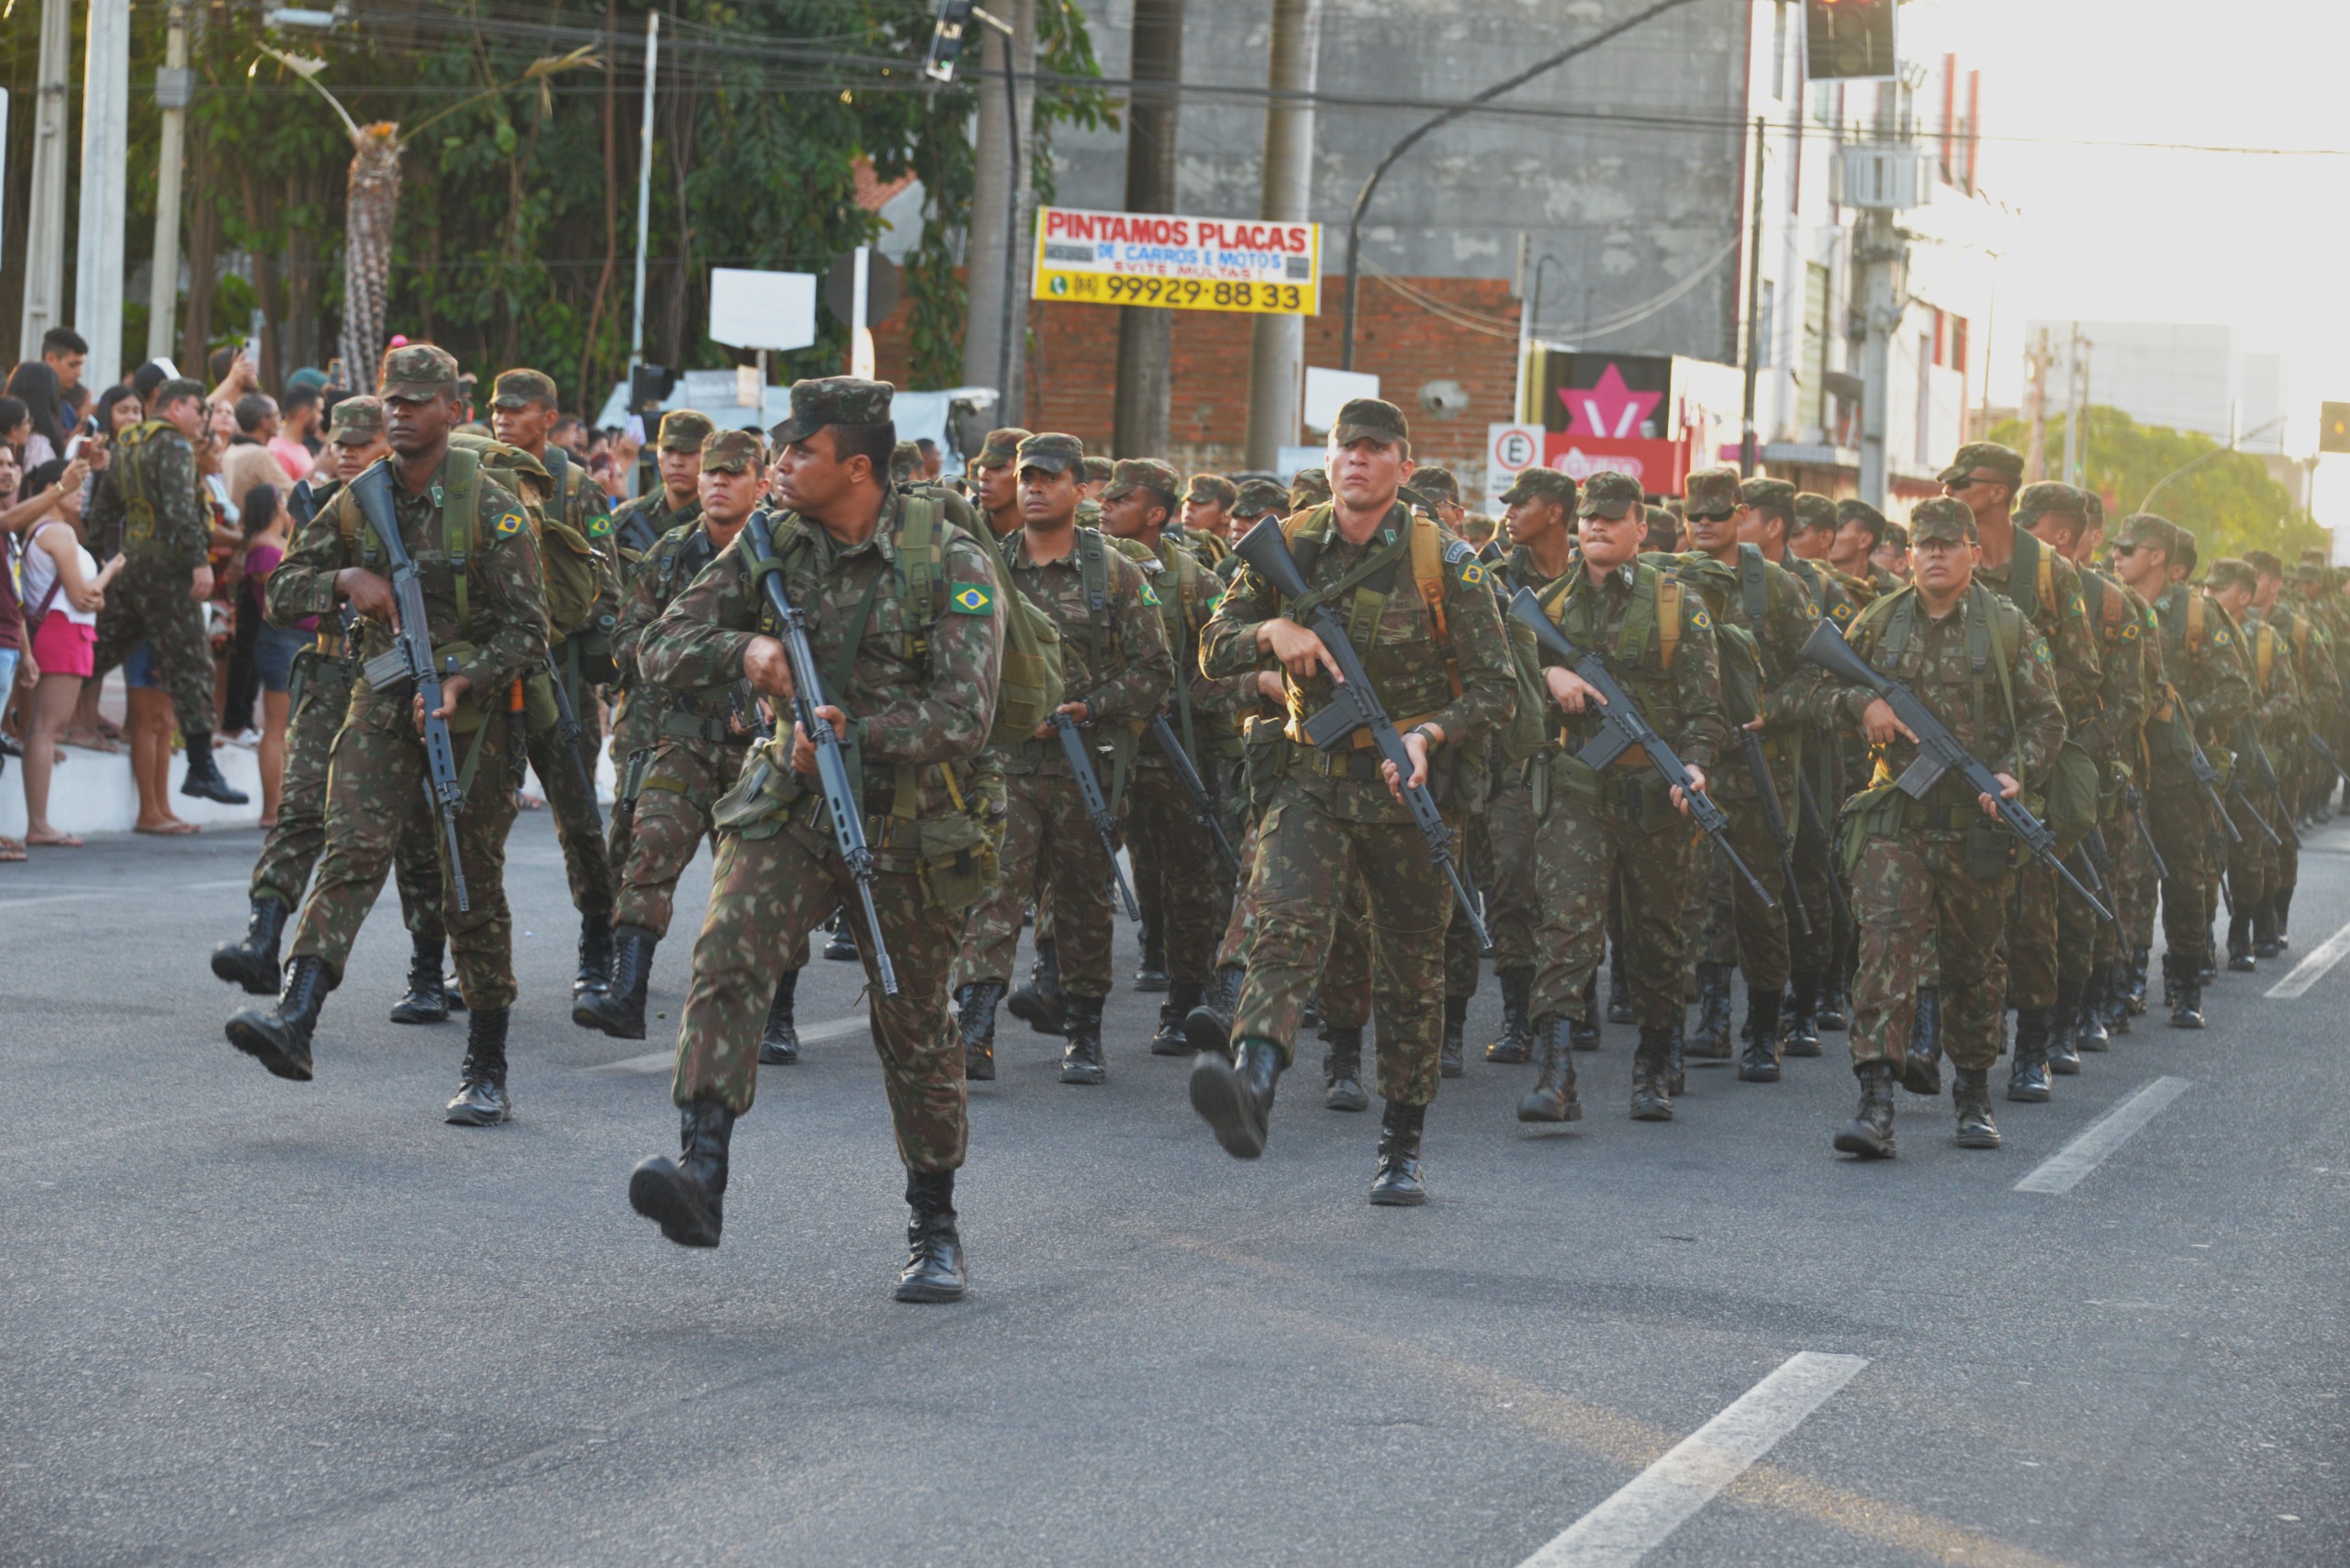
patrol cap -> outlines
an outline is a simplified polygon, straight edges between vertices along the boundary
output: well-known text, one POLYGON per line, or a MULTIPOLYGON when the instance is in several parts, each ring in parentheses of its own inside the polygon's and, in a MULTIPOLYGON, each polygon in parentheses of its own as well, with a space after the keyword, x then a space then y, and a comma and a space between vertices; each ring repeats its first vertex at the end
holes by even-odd
POLYGON ((1035 467, 1054 474, 1073 474, 1082 480, 1085 476, 1086 458, 1081 442, 1072 435, 1055 431, 1030 435, 1019 442, 1015 460, 1021 471, 1035 467))
POLYGON ((1150 458, 1119 459, 1113 466, 1109 481, 1102 495, 1104 499, 1117 498, 1137 488, 1150 488, 1171 510, 1177 503, 1178 493, 1181 487, 1178 473, 1169 464, 1150 458))
POLYGON ((790 416, 769 431, 770 437, 778 448, 804 439, 828 425, 868 426, 890 420, 892 387, 886 383, 848 376, 800 379, 790 387, 790 416))
POLYGON ((1827 496, 1810 492, 1798 492, 1794 501, 1795 532, 1817 528, 1833 531, 1837 525, 1837 509, 1834 501, 1827 496))
POLYGON ((1340 447, 1366 438, 1386 445, 1408 441, 1408 425, 1403 411, 1395 405, 1379 398, 1355 398, 1344 403, 1330 431, 1331 443, 1340 447))
POLYGON ((2301 565, 2324 567, 2330 565, 2328 551, 2322 546, 2308 546, 2301 550, 2299 559, 2301 565))
POLYGON ((1228 509, 1236 503, 1238 490, 1231 479, 1220 474, 1203 472, 1192 476, 1182 498, 1195 504, 1221 504, 1228 509))
POLYGON ((1952 498, 1932 498, 1920 502, 1912 511, 1908 524, 1909 538, 1914 544, 1933 542, 1972 543, 1977 541, 1976 526, 1972 512, 1962 503, 1952 498))
POLYGON ((2023 487, 2017 494, 2013 507, 2014 519, 2019 524, 2028 527, 2042 517, 2051 514, 2078 516, 2086 528, 2088 513, 2087 498, 2084 492, 2069 485, 2053 481, 2040 481, 2023 487))
POLYGON ((693 452, 698 453, 716 427, 706 415, 693 409, 675 409, 664 415, 658 426, 657 445, 660 450, 693 452))
POLYGON ((517 368, 502 372, 496 377, 491 402, 493 408, 518 409, 538 404, 555 406, 560 400, 553 379, 536 370, 517 368))
POLYGON ((1530 500, 1550 500, 1558 502, 1572 513, 1578 501, 1577 487, 1572 478, 1561 471, 1543 466, 1534 466, 1520 471, 1498 498, 1505 506, 1530 500))
POLYGON ((1232 510, 1237 521, 1253 521, 1269 514, 1281 514, 1287 510, 1291 493, 1276 481, 1259 478, 1253 478, 1237 487, 1232 510))
POLYGON ((1897 552, 1905 553, 1909 549, 1910 539, 1908 528, 1904 524, 1887 520, 1879 541, 1880 545, 1888 546, 1897 552))
POLYGON ((1739 489, 1739 500, 1749 507, 1761 508, 1793 515, 1799 496, 1794 485, 1785 480, 1758 476, 1742 481, 1739 489))
POLYGON ((2322 563, 2304 559, 2296 566, 2293 579, 2297 584, 2322 587, 2327 583, 2329 577, 2328 567, 2322 563))
POLYGON ((2092 530, 2101 530, 2105 523, 2105 508, 2101 496, 2094 490, 2082 488, 2078 491, 2084 507, 2086 519, 2092 530))
POLYGON ((1938 483, 1950 484, 1964 480, 1977 468, 1991 471, 2011 487, 2020 485, 2024 468, 2023 457, 2016 450, 1997 442, 1982 442, 1964 444, 1958 451, 1950 466, 1937 476, 1938 483))
POLYGON ((2177 543, 2177 531, 2175 525, 2156 514, 2141 512, 2130 516, 2124 521, 2115 542, 2118 547, 2128 549, 2143 546, 2162 550, 2169 556, 2175 556, 2177 543))
POLYGON ((2282 578, 2284 572, 2281 559, 2272 553, 2265 550, 2252 550, 2245 553, 2244 559, 2259 576, 2282 578))
POLYGON ((757 432, 752 430, 737 429, 714 431, 706 438, 701 447, 701 463, 704 470, 731 473, 755 471, 764 465, 766 453, 757 432))
POLYGON ((889 465, 891 482, 898 484, 906 483, 921 473, 923 464, 921 449, 912 442, 898 442, 893 447, 889 465))
POLYGON ((1441 501, 1456 505, 1461 503, 1458 479, 1449 470, 1439 465, 1429 465, 1417 467, 1409 482, 1411 487, 1432 501, 1441 501))
POLYGON ((1726 517, 1740 504, 1741 476, 1736 467, 1718 465, 1691 472, 1684 481, 1684 516, 1726 517))
POLYGON ((342 398, 335 403, 330 414, 329 441, 339 445, 365 445, 385 434, 384 409, 380 399, 371 395, 355 395, 342 398))
POLYGON ((1858 498, 1848 498, 1838 501, 1836 509, 1836 521, 1839 528, 1855 521, 1863 523, 1875 538, 1882 542, 1889 523, 1881 511, 1858 498))
POLYGON ((1645 526, 1644 497, 1639 482, 1629 476, 1613 470, 1605 470, 1592 474, 1582 485, 1578 517, 1595 517, 1609 520, 1621 519, 1628 513, 1638 513, 1645 526))
POLYGON ((1019 445, 1030 437, 1032 432, 1019 427, 1002 427, 989 432, 979 454, 971 459, 972 465, 978 467, 998 467, 1011 464, 1015 460, 1019 445))
POLYGON ((199 382, 189 378, 176 377, 164 380, 157 388, 150 406, 158 411, 185 398, 192 397, 201 399, 205 397, 205 389, 199 382))
POLYGON ((2232 586, 2240 587, 2249 591, 2257 588, 2257 574, 2249 561, 2235 557, 2223 557, 2212 563, 2207 574, 2207 582, 2214 588, 2232 586))
POLYGON ((1083 477, 1087 483, 1107 483, 1112 477, 1114 466, 1111 459, 1102 456, 1088 455, 1083 460, 1083 477))
POLYGON ((1330 499, 1332 492, 1326 468, 1311 467, 1298 470, 1292 477, 1288 492, 1289 505, 1294 510, 1330 499))
POLYGON ((386 350, 380 364, 378 395, 382 398, 426 399, 457 391, 461 381, 456 358, 432 343, 409 342, 386 350))

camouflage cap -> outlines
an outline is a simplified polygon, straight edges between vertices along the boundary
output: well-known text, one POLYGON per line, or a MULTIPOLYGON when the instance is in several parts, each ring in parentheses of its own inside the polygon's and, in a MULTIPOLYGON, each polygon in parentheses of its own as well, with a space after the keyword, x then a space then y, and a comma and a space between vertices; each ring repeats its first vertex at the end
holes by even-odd
POLYGON ((911 442, 899 442, 894 445, 890 461, 890 476, 893 484, 905 484, 920 475, 923 467, 923 459, 920 447, 911 442))
POLYGON ((2330 575, 2328 567, 2323 563, 2303 560, 2294 567, 2293 581, 2300 585, 2322 587, 2328 582, 2330 575))
POLYGON ((1236 503, 1238 490, 1231 479, 1220 474, 1203 472, 1192 475, 1182 499, 1198 504, 1221 504, 1228 509, 1236 503))
POLYGON ((1359 440, 1371 439, 1384 445, 1408 441, 1408 422, 1398 406, 1378 398, 1355 398, 1344 403, 1330 431, 1331 443, 1342 447, 1359 440))
POLYGON ((1881 538, 1888 523, 1883 513, 1875 508, 1855 498, 1847 498, 1837 502, 1836 518, 1839 528, 1855 521, 1862 522, 1881 538))
POLYGON ((1684 514, 1688 516, 1722 517, 1729 515, 1740 504, 1741 476, 1736 467, 1720 465, 1690 472, 1684 482, 1684 514))
POLYGON ((660 450, 699 453, 715 428, 713 421, 706 415, 693 409, 675 409, 663 416, 658 427, 657 445, 660 450))
POLYGON ((846 375, 799 380, 790 388, 790 416, 769 431, 770 437, 778 448, 797 442, 829 425, 877 425, 891 420, 891 385, 846 375))
POLYGON ((1238 487, 1233 505, 1233 513, 1237 521, 1253 521, 1269 514, 1279 515, 1286 511, 1290 499, 1290 491, 1276 481, 1259 478, 1249 480, 1238 487))
POLYGON ((2255 568, 2248 561, 2235 557, 2223 557, 2212 563, 2207 571, 2207 581, 2211 588, 2239 587, 2248 591, 2256 590, 2257 576, 2255 568))
POLYGON ((1015 460, 1019 445, 1030 437, 1032 432, 1019 427, 1002 427, 989 432, 979 454, 970 460, 974 467, 998 467, 1012 464, 1015 460))
POLYGON ((747 428, 714 431, 706 438, 701 447, 701 462, 704 471, 739 473, 762 469, 766 457, 765 449, 757 432, 747 428))
POLYGON ((532 369, 516 368, 501 372, 495 380, 491 403, 493 408, 516 409, 539 404, 556 406, 559 402, 557 389, 551 377, 532 369))
POLYGON ((1111 459, 1103 456, 1087 455, 1083 462, 1083 476, 1087 483, 1107 483, 1112 477, 1114 466, 1111 459))
POLYGON ((1835 502, 1827 496, 1810 492, 1798 492, 1794 501, 1795 531, 1801 532, 1816 528, 1832 531, 1837 527, 1837 510, 1835 502))
POLYGON ((2116 545, 2124 549, 2143 546, 2163 550, 2166 555, 2175 553, 2177 542, 2177 530, 2171 522, 2156 514, 2141 512, 2132 515, 2125 520, 2115 541, 2116 545))
POLYGON ((1611 470, 1604 470, 1593 474, 1582 483, 1578 516, 1612 520, 1623 518, 1628 513, 1637 514, 1645 526, 1644 497, 1639 482, 1628 475, 1611 470))
POLYGON ((1428 499, 1457 505, 1461 502, 1458 479, 1449 470, 1439 465, 1426 465, 1417 467, 1409 482, 1411 487, 1428 499))
POLYGON ((1291 478, 1288 491, 1289 504, 1293 510, 1328 500, 1333 497, 1326 470, 1321 466, 1299 469, 1291 478))
POLYGON ((1983 442, 1964 444, 1959 450, 1949 467, 1937 476, 1938 482, 1947 484, 1965 478, 1976 468, 1987 470, 1999 476, 2012 487, 2020 482, 2024 468, 2022 455, 2013 449, 1996 442, 1983 442))
POLYGON ((1578 492, 1574 480, 1563 472, 1544 466, 1533 466, 1521 471, 1497 499, 1505 506, 1530 500, 1557 501, 1572 513, 1577 503, 1578 492))
POLYGON ((192 397, 201 400, 205 396, 205 388, 201 383, 190 378, 179 377, 166 379, 157 386, 149 406, 159 411, 182 399, 192 397))
POLYGON ((366 445, 385 434, 384 409, 380 398, 368 395, 344 397, 337 401, 330 413, 329 441, 339 445, 366 445))
POLYGON ((1181 486, 1180 476, 1171 465, 1155 459, 1130 458, 1118 460, 1113 465, 1108 483, 1102 494, 1103 499, 1116 498, 1136 488, 1147 488, 1156 492, 1171 510, 1176 504, 1181 486))
POLYGON ((457 391, 461 378, 455 357, 435 345, 422 342, 410 342, 386 350, 380 364, 377 395, 383 398, 427 399, 457 391))
POLYGON ((2095 530, 2103 528, 2105 521, 2105 506, 2101 496, 2095 490, 2083 488, 2079 492, 2085 510, 2085 514, 2091 528, 2095 530))
POLYGON ((1931 498, 1919 503, 1913 510, 1908 525, 1909 539, 1913 544, 1937 541, 1946 543, 1975 543, 1977 537, 1975 523, 1972 513, 1964 505, 1951 498, 1931 498))
POLYGON ((1081 480, 1085 478, 1086 457, 1081 442, 1073 435, 1057 432, 1046 432, 1029 435, 1019 442, 1015 461, 1020 471, 1035 466, 1051 474, 1073 474, 1081 480))
POLYGON ((1785 480, 1757 476, 1742 481, 1739 487, 1739 499, 1742 504, 1790 514, 1795 510, 1798 493, 1793 484, 1785 480))
POLYGON ((2322 567, 2330 566, 2329 554, 2326 549, 2321 546, 2307 546, 2302 549, 2298 559, 2301 565, 2313 565, 2322 567))
POLYGON ((2084 492, 2069 485, 2053 481, 2040 481, 2023 487, 2017 494, 2012 509, 2015 521, 2028 528, 2041 517, 2053 514, 2082 517, 2085 524, 2087 517, 2087 498, 2084 492))

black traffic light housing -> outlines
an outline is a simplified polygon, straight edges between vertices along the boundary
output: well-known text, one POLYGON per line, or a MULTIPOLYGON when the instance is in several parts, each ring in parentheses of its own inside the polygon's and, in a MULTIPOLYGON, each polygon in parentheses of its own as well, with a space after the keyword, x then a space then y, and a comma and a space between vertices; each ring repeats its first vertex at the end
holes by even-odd
POLYGON ((1896 25, 1897 0, 1805 0, 1806 78, 1812 81, 1888 79, 1897 75, 1896 25))
POLYGON ((924 74, 939 82, 952 82, 976 8, 976 0, 940 0, 934 29, 924 67, 924 74))

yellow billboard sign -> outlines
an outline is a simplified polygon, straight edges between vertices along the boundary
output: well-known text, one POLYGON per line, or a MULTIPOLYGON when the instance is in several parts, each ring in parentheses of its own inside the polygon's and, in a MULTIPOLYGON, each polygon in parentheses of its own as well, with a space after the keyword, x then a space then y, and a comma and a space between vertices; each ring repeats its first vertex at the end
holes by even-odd
POLYGON ((1249 313, 1318 314, 1320 225, 1123 213, 1046 207, 1038 214, 1033 272, 1035 298, 1046 301, 1125 305, 1249 313))

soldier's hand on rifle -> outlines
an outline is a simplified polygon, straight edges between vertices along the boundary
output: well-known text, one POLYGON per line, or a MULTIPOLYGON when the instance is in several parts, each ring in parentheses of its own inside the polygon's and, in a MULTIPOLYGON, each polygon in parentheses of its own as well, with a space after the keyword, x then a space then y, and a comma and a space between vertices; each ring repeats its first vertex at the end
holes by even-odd
POLYGON ((427 716, 445 722, 453 716, 461 699, 471 688, 470 678, 461 674, 448 674, 442 678, 442 705, 428 716, 420 692, 413 699, 414 711, 418 734, 422 735, 427 716))
MULTIPOLYGON (((1693 789, 1699 793, 1706 792, 1707 786, 1707 776, 1702 768, 1694 765, 1684 765, 1693 789)), ((1690 801, 1683 788, 1676 785, 1670 790, 1670 797, 1673 805, 1685 816, 1690 814, 1691 809, 1690 801)))
POLYGON ((782 641, 763 635, 754 637, 744 652, 743 675, 757 692, 789 700, 794 694, 789 656, 782 641))
MULTIPOLYGON (((791 767, 796 773, 814 777, 818 771, 816 745, 796 720, 792 731, 791 767)), ((848 720, 839 708, 828 704, 818 706, 815 711, 818 716, 830 725, 836 739, 845 736, 848 720)))
POLYGON ((1304 679, 1319 670, 1326 671, 1334 683, 1344 683, 1337 664, 1317 635, 1298 623, 1285 618, 1277 618, 1259 623, 1255 636, 1259 651, 1269 652, 1293 676, 1304 679))
POLYGON ((1418 788, 1425 785, 1428 773, 1427 755, 1432 736, 1435 744, 1441 745, 1445 737, 1439 726, 1429 723, 1416 726, 1401 735, 1404 747, 1414 766, 1408 779, 1399 782, 1397 767, 1391 762, 1382 762, 1382 773, 1394 799, 1401 804, 1404 787, 1418 788))
POLYGON ((1764 730, 1766 722, 1762 716, 1759 715, 1739 727, 1750 733, 1760 734, 1764 730))
MULTIPOLYGON (((1091 720, 1091 711, 1088 704, 1082 701, 1070 701, 1060 704, 1055 711, 1057 715, 1066 715, 1080 727, 1091 720)), ((1036 728, 1032 738, 1042 739, 1051 736, 1054 732, 1054 727, 1049 720, 1036 728)))
POLYGON ((1863 714, 1863 728, 1865 739, 1873 745, 1889 745, 1897 738, 1916 743, 1918 736, 1898 719, 1889 702, 1879 697, 1872 700, 1863 714))
POLYGON ((351 567, 338 571, 335 579, 335 591, 356 613, 390 627, 395 633, 400 631, 396 596, 387 579, 364 568, 351 567))
POLYGON ((2015 800, 2020 793, 2020 784, 2013 777, 2005 773, 1998 773, 1993 776, 1999 781, 2001 788, 1999 796, 1996 798, 1988 794, 1978 794, 1978 804, 1986 816, 1997 815, 2000 800, 2015 800))
POLYGON ((1562 666, 1547 666, 1543 672, 1548 689, 1561 709, 1569 714, 1581 714, 1595 707, 1606 707, 1605 700, 1594 687, 1572 670, 1562 666))
POLYGON ((1266 670, 1256 672, 1257 691, 1259 697, 1268 701, 1278 703, 1284 702, 1286 694, 1283 676, 1278 671, 1266 670))

